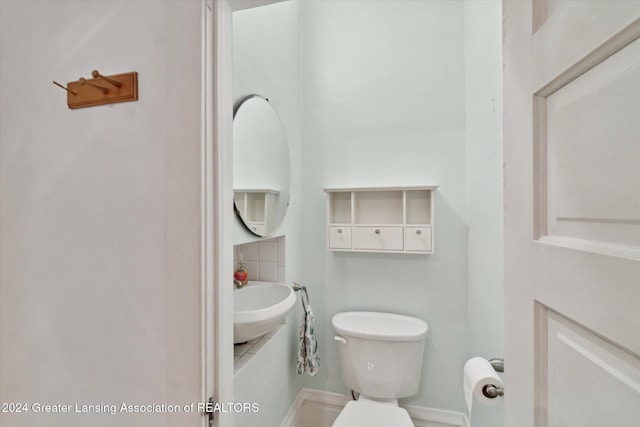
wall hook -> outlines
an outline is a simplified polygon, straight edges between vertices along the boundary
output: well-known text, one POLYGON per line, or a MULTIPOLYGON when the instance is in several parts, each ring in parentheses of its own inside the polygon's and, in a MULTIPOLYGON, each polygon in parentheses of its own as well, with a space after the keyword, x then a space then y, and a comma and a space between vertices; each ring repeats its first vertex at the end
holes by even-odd
POLYGON ((92 76, 97 79, 99 78, 100 79, 104 80, 110 84, 119 88, 123 87, 122 86, 122 83, 118 81, 108 77, 101 75, 98 70, 93 70, 92 72, 92 76))
POLYGON ((60 84, 55 81, 53 81, 54 84, 63 89, 77 96, 77 93, 60 84))
POLYGON ((105 95, 109 93, 109 89, 99 85, 89 82, 84 78, 80 78, 78 82, 82 85, 86 85, 85 84, 93 87, 103 92, 105 95))
POLYGON ((67 91, 67 104, 70 109, 82 108, 138 100, 138 73, 134 71, 130 72, 106 76, 102 76, 96 69, 92 72, 93 78, 80 78, 79 80, 68 82, 66 87, 54 81, 54 84, 67 91))

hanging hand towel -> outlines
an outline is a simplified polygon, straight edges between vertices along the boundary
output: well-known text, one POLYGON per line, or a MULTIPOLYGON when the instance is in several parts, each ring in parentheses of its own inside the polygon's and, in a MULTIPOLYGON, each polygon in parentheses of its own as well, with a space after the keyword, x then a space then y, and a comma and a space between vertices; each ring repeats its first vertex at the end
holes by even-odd
POLYGON ((313 313, 309 304, 305 302, 301 294, 302 305, 304 310, 303 321, 301 326, 298 353, 297 368, 297 372, 300 376, 306 373, 313 376, 317 373, 319 365, 319 358, 316 339, 313 313))

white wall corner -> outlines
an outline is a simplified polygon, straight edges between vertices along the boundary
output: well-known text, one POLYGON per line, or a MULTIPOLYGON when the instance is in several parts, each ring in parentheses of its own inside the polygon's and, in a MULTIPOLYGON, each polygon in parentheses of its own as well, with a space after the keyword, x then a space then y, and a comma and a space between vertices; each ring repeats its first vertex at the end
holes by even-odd
POLYGON ((294 427, 299 424, 301 416, 305 393, 303 392, 307 389, 302 388, 298 393, 284 419, 280 427, 294 427))

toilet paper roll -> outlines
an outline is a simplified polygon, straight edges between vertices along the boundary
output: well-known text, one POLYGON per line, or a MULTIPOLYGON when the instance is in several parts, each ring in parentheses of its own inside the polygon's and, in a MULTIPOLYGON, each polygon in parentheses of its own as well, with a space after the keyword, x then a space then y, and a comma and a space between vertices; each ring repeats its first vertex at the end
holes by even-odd
POLYGON ((466 362, 464 368, 464 376, 463 385, 465 400, 470 415, 471 413, 474 396, 478 401, 488 405, 497 405, 501 399, 500 397, 492 398, 486 397, 483 393, 483 387, 487 385, 493 385, 497 387, 503 387, 503 383, 497 373, 486 359, 479 357, 475 357, 466 362))

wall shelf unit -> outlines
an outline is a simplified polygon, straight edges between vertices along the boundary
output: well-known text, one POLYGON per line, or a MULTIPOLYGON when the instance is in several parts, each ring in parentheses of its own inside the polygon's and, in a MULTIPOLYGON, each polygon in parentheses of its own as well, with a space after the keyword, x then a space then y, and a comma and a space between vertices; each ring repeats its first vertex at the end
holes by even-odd
POLYGON ((412 186, 406 187, 329 188, 324 190, 327 194, 328 218, 328 234, 327 241, 328 249, 334 251, 379 252, 433 254, 434 203, 433 202, 433 193, 438 186, 412 186))
POLYGON ((274 226, 274 222, 276 205, 276 200, 279 194, 279 190, 269 189, 234 189, 234 200, 236 211, 251 232, 260 236, 264 235, 268 230, 272 230, 274 226))

